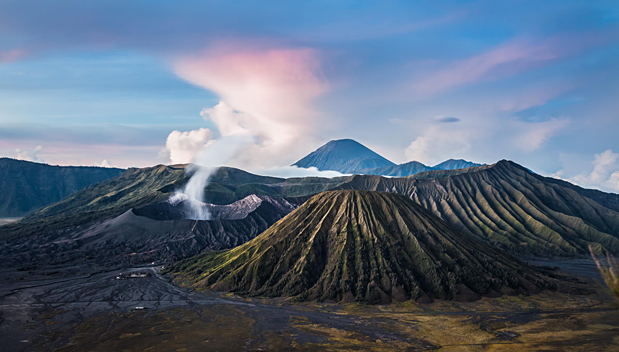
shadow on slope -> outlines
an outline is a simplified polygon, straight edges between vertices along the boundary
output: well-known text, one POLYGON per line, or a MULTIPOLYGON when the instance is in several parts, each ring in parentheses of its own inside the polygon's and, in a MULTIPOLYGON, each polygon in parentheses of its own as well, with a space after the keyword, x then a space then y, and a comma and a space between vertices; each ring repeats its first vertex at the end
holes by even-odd
POLYGON ((400 195, 381 192, 353 191, 331 191, 317 195, 253 240, 231 250, 217 253, 205 253, 174 265, 170 270, 178 282, 187 282, 194 287, 233 292, 245 295, 275 297, 281 296, 299 300, 381 303, 410 300, 429 301, 435 299, 475 300, 483 296, 498 296, 502 294, 537 293, 545 289, 570 289, 572 285, 541 273, 503 252, 451 229, 447 224, 408 198, 400 195))

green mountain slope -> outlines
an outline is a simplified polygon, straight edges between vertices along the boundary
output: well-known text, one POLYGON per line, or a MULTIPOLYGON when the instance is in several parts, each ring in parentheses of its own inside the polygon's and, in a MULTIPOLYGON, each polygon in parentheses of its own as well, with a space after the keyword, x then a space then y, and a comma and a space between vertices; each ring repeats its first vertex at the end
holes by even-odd
POLYGON ((185 178, 184 168, 159 165, 154 167, 141 169, 129 169, 119 176, 88 187, 69 196, 58 202, 34 212, 19 222, 2 226, 2 237, 25 236, 76 227, 94 221, 98 221, 117 216, 132 208, 141 206, 167 199, 169 192, 174 192, 171 187, 169 191, 165 188, 185 178))
MULTIPOLYGON (((255 175, 235 168, 221 168, 214 174, 205 190, 206 201, 215 204, 229 204, 252 194, 277 197, 295 197, 312 195, 332 189, 350 189, 391 192, 408 196, 463 233, 488 242, 505 250, 522 255, 557 256, 588 255, 588 245, 593 244, 619 255, 619 195, 581 188, 563 181, 537 175, 510 161, 501 161, 495 164, 465 169, 428 171, 404 178, 390 178, 368 175, 359 175, 328 179, 315 177, 285 179, 255 175)), ((128 210, 164 200, 188 182, 182 165, 127 170, 120 176, 86 188, 73 194, 59 202, 32 213, 20 222, 2 226, 1 236, 8 237, 16 235, 25 236, 43 231, 56 231, 118 216, 128 210)))
POLYGON ((515 253, 547 256, 556 255, 567 256, 588 254, 588 244, 601 246, 614 253, 619 253, 619 213, 617 209, 618 195, 583 189, 568 183, 540 176, 510 161, 501 161, 493 165, 454 171, 429 171, 406 178, 386 178, 374 176, 354 176, 350 181, 336 187, 340 189, 356 189, 392 192, 408 196, 460 231, 515 253))
POLYGON ((71 263, 77 265, 87 263, 95 265, 100 268, 139 264, 155 261, 169 262, 198 254, 206 250, 233 248, 254 238, 295 208, 303 201, 295 198, 284 199, 265 196, 251 196, 230 205, 217 206, 209 205, 214 220, 189 220, 181 215, 182 210, 168 202, 153 203, 144 207, 131 209, 118 216, 102 221, 97 221, 81 226, 66 228, 56 232, 44 230, 35 232, 30 236, 14 237, 7 241, 0 242, 0 269, 22 267, 26 263, 41 266, 71 263))
MULTIPOLYGON (((139 169, 130 169, 118 177, 88 187, 56 203, 34 212, 19 222, 3 226, 0 238, 7 238, 15 236, 27 236, 44 232, 58 231, 107 219, 118 216, 129 210, 165 200, 184 186, 188 179, 185 173, 185 165, 177 165, 169 166, 159 165, 154 167, 139 169)), ((222 167, 215 172, 205 190, 205 198, 207 202, 215 204, 229 204, 253 194, 260 196, 276 196, 295 197, 312 195, 335 187, 349 178, 335 178, 331 179, 314 177, 285 179, 255 175, 238 169, 222 167)))
POLYGON ((0 217, 16 217, 23 216, 35 210, 58 201, 73 193, 91 185, 119 175, 125 170, 114 168, 92 167, 55 166, 7 158, 0 158, 0 217))
POLYGON ((404 196, 382 192, 332 191, 315 196, 253 240, 231 250, 217 253, 205 253, 179 263, 170 270, 181 282, 189 282, 195 287, 253 295, 274 297, 281 296, 304 300, 382 303, 412 299, 422 300, 441 299, 473 300, 485 295, 538 292, 543 289, 556 289, 559 282, 535 271, 517 260, 489 246, 456 232, 434 215, 404 196))

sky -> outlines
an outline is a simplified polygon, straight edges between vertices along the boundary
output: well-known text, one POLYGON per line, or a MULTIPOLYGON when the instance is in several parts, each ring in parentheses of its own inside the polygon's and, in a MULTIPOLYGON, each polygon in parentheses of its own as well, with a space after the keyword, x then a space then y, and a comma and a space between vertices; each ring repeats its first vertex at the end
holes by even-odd
POLYGON ((257 172, 268 170, 286 172, 285 167, 332 139, 353 138, 398 164, 413 160, 432 165, 453 157, 491 164, 502 159, 510 159, 543 175, 561 178, 586 187, 619 193, 619 4, 615 1, 244 1, 53 1, 1 0, 0 5, 0 156, 64 165, 92 165, 132 167, 191 162, 208 148, 211 154, 229 155, 223 163, 257 172))

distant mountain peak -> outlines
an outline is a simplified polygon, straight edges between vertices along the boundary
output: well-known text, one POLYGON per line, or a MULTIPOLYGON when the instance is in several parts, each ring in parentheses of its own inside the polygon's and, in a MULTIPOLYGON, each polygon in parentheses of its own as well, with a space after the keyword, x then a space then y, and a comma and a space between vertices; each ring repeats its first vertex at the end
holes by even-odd
POLYGON ((368 174, 399 177, 410 176, 422 172, 436 170, 449 170, 464 169, 472 167, 482 166, 482 164, 475 163, 462 159, 450 159, 432 167, 417 161, 411 161, 397 165, 371 150, 362 144, 352 139, 341 139, 330 141, 292 165, 304 168, 315 167, 319 170, 331 170, 341 172, 347 174, 368 174))
POLYGON ((356 141, 351 139, 342 139, 338 140, 332 140, 292 165, 305 168, 315 167, 319 170, 331 170, 346 173, 357 173, 363 170, 396 165, 395 164, 356 141))

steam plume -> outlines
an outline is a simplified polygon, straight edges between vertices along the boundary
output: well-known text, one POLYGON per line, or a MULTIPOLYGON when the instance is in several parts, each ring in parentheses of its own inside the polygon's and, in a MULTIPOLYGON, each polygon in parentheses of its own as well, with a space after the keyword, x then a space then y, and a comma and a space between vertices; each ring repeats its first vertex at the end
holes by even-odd
POLYGON ((169 201, 173 204, 185 200, 191 211, 188 217, 195 220, 210 220, 211 216, 205 203, 204 191, 211 176, 218 170, 219 166, 223 166, 227 162, 244 146, 252 142, 253 136, 245 134, 222 137, 207 146, 194 158, 194 162, 187 167, 186 172, 190 175, 190 179, 183 189, 175 194, 169 201))

